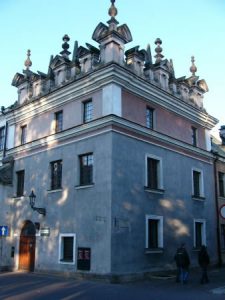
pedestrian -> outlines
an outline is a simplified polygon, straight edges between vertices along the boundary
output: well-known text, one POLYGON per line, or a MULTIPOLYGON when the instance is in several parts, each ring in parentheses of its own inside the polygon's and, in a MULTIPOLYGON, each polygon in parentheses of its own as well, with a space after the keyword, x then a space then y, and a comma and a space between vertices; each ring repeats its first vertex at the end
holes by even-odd
POLYGON ((210 259, 208 254, 207 249, 205 245, 202 245, 198 255, 198 261, 202 271, 201 282, 200 280, 201 284, 208 283, 209 281, 207 272, 208 266, 210 262, 210 259))
POLYGON ((178 248, 174 257, 177 267, 177 271, 176 282, 181 282, 184 284, 186 284, 188 282, 189 270, 190 261, 189 256, 186 249, 185 250, 185 245, 183 242, 179 248, 178 248))

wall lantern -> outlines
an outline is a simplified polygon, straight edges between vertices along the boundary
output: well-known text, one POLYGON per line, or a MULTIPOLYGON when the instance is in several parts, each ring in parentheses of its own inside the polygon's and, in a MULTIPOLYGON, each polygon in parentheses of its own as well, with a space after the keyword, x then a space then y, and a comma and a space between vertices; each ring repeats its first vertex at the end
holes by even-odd
POLYGON ((30 204, 31 208, 36 211, 40 214, 44 215, 45 217, 46 213, 46 209, 44 208, 35 207, 36 196, 33 191, 32 189, 30 196, 29 194, 30 204))

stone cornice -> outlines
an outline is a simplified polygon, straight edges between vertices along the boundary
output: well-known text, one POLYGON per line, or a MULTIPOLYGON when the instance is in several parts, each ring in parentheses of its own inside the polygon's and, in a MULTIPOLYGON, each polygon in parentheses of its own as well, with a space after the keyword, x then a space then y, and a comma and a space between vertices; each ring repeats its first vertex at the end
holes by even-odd
POLYGON ((51 135, 11 149, 7 151, 7 155, 12 155, 16 157, 25 157, 40 152, 55 148, 64 146, 68 144, 73 143, 77 140, 86 139, 105 133, 113 131, 119 133, 135 138, 144 142, 152 143, 156 146, 165 148, 169 150, 181 153, 181 154, 197 158, 203 160, 210 160, 214 157, 212 153, 188 144, 144 127, 114 115, 111 115, 74 127, 56 134, 51 135))
POLYGON ((218 120, 203 111, 163 90, 150 82, 143 77, 140 77, 136 75, 131 71, 126 68, 114 63, 105 65, 94 71, 86 74, 73 81, 69 81, 57 89, 46 95, 30 102, 23 106, 17 108, 7 115, 8 122, 13 124, 16 117, 16 122, 20 122, 34 116, 53 109, 57 107, 78 99, 84 95, 84 90, 86 95, 90 94, 108 84, 113 82, 133 93, 147 100, 190 120, 208 129, 212 129, 216 124, 218 120))

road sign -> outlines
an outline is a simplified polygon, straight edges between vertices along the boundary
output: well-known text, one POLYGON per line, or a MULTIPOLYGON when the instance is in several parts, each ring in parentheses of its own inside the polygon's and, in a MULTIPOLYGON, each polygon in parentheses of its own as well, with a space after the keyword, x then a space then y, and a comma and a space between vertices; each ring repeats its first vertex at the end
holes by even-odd
POLYGON ((220 208, 220 215, 224 220, 225 218, 225 205, 222 205, 220 208))
POLYGON ((9 234, 9 230, 8 226, 0 226, 0 236, 8 236, 9 234))

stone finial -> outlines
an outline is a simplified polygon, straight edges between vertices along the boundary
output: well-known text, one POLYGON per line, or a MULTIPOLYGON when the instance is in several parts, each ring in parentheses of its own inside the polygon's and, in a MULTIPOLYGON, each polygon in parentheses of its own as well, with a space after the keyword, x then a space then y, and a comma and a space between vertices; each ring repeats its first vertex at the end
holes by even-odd
POLYGON ((155 63, 159 63, 162 59, 164 57, 161 53, 163 49, 162 48, 161 46, 162 42, 160 38, 157 38, 155 42, 155 43, 157 46, 155 49, 156 55, 154 56, 156 59, 155 63))
POLYGON ((27 58, 24 63, 25 66, 28 71, 29 69, 32 65, 32 61, 30 59, 31 54, 31 50, 29 48, 27 51, 27 58))
POLYGON ((111 6, 108 11, 109 16, 111 16, 111 18, 115 18, 116 14, 117 16, 118 11, 114 4, 115 2, 115 0, 111 0, 111 6))
POLYGON ((68 57, 70 53, 68 50, 70 46, 69 45, 68 43, 70 39, 68 35, 66 34, 65 34, 62 39, 64 42, 62 45, 63 50, 59 53, 63 56, 63 57, 68 58, 68 57))
POLYGON ((192 73, 192 76, 195 76, 196 71, 197 73, 197 68, 194 62, 195 62, 194 56, 192 56, 191 59, 192 64, 190 68, 190 72, 192 73))

